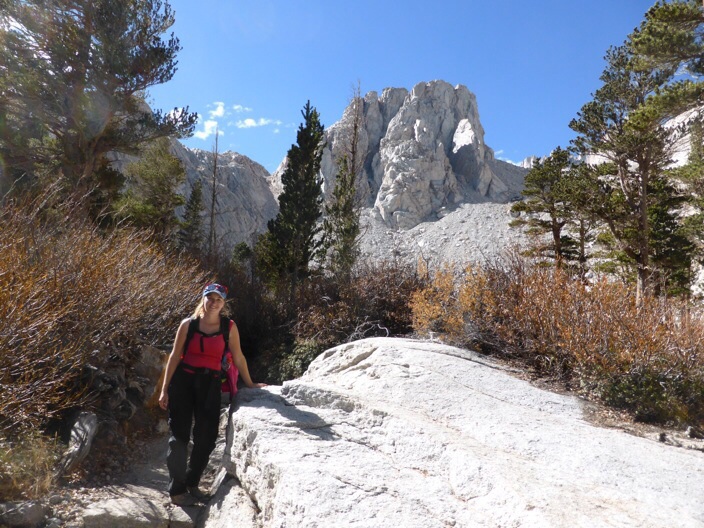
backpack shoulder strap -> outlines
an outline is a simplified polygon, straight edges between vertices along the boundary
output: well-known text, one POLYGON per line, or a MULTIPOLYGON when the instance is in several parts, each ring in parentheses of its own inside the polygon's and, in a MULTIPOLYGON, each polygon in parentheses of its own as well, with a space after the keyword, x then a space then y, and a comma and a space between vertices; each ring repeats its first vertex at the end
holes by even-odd
POLYGON ((223 353, 224 354, 230 349, 229 345, 230 321, 229 317, 221 316, 220 323, 220 332, 222 333, 225 343, 225 347, 223 353))
POLYGON ((188 347, 188 345, 194 334, 198 331, 200 317, 195 317, 197 318, 192 318, 189 324, 183 351, 184 355, 188 347))

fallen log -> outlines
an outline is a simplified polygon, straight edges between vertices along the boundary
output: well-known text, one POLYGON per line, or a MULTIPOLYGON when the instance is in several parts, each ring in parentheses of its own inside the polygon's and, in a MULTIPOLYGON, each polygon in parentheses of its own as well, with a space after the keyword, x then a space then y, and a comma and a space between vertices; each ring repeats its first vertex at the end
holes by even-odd
POLYGON ((98 428, 98 420, 96 415, 91 412, 81 412, 76 419, 71 431, 69 444, 58 465, 57 473, 57 477, 71 473, 86 457, 91 449, 92 443, 98 428))

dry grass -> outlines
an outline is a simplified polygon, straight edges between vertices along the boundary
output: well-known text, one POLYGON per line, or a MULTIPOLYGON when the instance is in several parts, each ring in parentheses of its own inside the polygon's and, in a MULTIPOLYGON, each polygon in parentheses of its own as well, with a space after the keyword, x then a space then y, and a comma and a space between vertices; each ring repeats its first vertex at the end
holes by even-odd
POLYGON ((53 484, 54 466, 58 458, 59 448, 54 440, 43 436, 37 433, 30 433, 20 440, 12 442, 6 440, 0 441, 0 496, 4 499, 21 498, 35 499, 42 497, 51 489, 53 484))
POLYGON ((636 306, 633 288, 629 285, 603 280, 587 285, 563 272, 550 268, 529 266, 517 258, 480 269, 470 267, 458 274, 446 268, 437 272, 427 288, 415 294, 412 301, 415 330, 423 336, 436 331, 450 342, 467 346, 476 346, 488 352, 500 353, 527 363, 536 370, 560 379, 576 382, 580 389, 610 404, 633 412, 636 418, 644 421, 681 423, 702 423, 704 415, 704 311, 680 299, 649 298, 640 306, 636 306))

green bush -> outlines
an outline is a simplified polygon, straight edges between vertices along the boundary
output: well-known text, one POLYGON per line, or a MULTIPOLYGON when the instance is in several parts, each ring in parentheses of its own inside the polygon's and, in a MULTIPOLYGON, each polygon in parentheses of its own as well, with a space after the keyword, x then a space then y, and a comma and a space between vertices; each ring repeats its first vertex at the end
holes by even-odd
POLYGON ((283 380, 291 379, 300 377, 306 370, 312 361, 327 348, 313 339, 295 343, 292 353, 284 355, 283 359, 280 364, 278 377, 283 380))

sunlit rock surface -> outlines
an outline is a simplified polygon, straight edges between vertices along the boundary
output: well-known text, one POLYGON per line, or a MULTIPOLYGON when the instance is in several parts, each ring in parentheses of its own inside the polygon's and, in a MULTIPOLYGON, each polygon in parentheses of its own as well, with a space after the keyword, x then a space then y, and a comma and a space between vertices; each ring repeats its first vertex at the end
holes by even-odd
MULTIPOLYGON (((242 391, 229 431, 224 467, 237 478, 258 509, 256 526, 271 527, 497 527, 621 527, 704 526, 704 507, 701 501, 701 483, 704 478, 704 452, 674 448, 649 439, 591 425, 585 420, 582 400, 541 390, 475 353, 438 344, 401 339, 374 338, 332 348, 316 359, 302 378, 274 388, 242 391)), ((240 501, 224 496, 204 524, 217 527, 240 501)))

